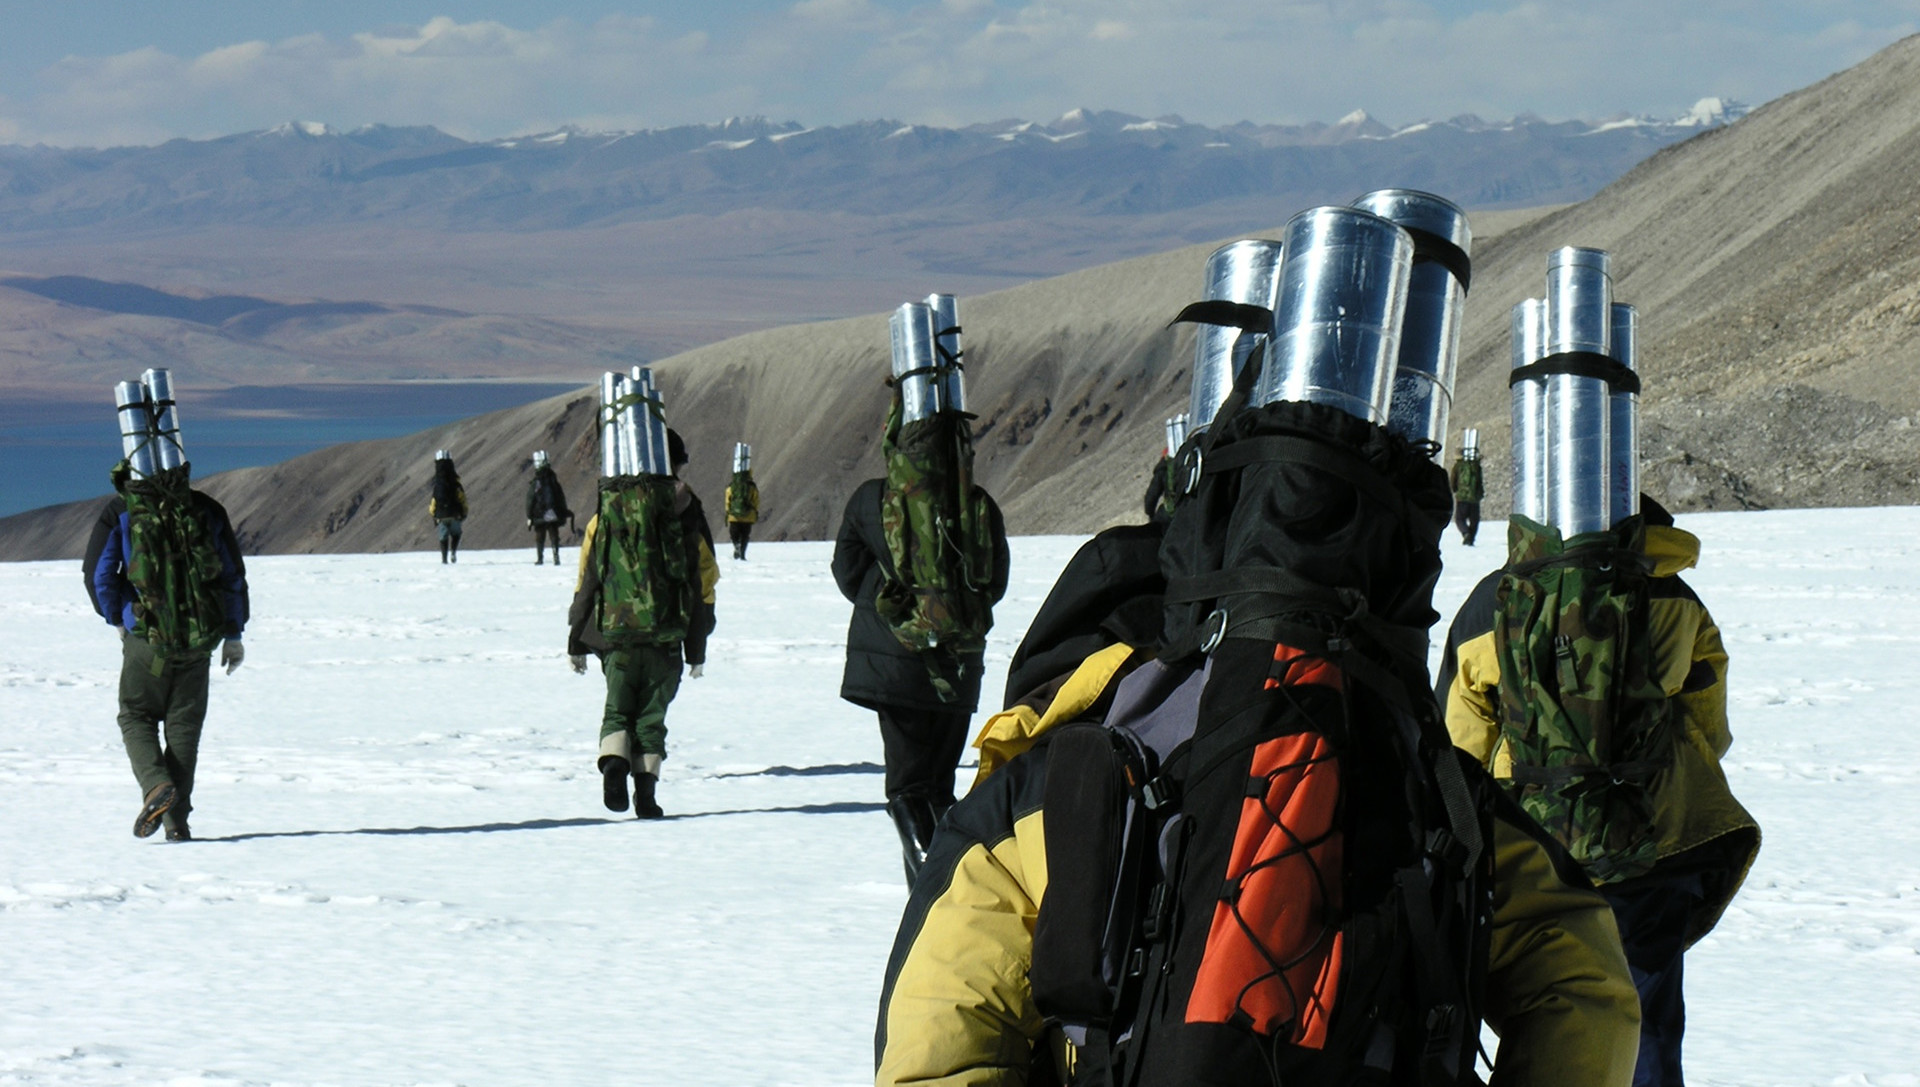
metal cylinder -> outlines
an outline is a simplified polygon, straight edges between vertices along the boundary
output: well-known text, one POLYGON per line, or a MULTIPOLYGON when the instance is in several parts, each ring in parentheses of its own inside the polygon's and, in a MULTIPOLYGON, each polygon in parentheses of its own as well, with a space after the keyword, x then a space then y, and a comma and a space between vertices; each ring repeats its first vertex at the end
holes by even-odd
POLYGON ((629 410, 636 442, 633 470, 636 474, 672 475, 664 402, 650 368, 634 366, 631 381, 634 402, 629 410))
POLYGON ((1466 286, 1461 277, 1467 271, 1471 248, 1471 230, 1464 210, 1443 198, 1411 189, 1386 189, 1366 194, 1352 203, 1355 208, 1380 216, 1414 233, 1416 259, 1411 272, 1387 425, 1389 430, 1411 441, 1430 441, 1436 445, 1436 455, 1443 457, 1458 359, 1458 348, 1466 286))
MULTIPOLYGON (((1613 468, 1610 486, 1611 522, 1616 523, 1639 513, 1640 481, 1638 416, 1638 394, 1614 389, 1610 394, 1609 449, 1613 468)), ((1629 370, 1637 370, 1638 315, 1635 306, 1615 302, 1611 307, 1611 355, 1629 370)))
MULTIPOLYGON (((1602 379, 1557 373, 1546 378, 1545 405, 1547 438, 1546 519, 1566 537, 1603 529, 1611 525, 1611 465, 1608 435, 1610 388, 1602 379)), ((1569 352, 1610 354, 1612 331, 1610 257, 1604 250, 1566 246, 1548 255, 1545 346, 1549 356, 1569 352)))
POLYGON ((547 466, 548 461, 548 454, 543 450, 536 450, 532 455, 532 464, 537 469, 547 466))
POLYGON ((923 303, 905 303, 895 310, 890 319, 892 372, 902 399, 902 423, 919 421, 930 417, 940 409, 939 394, 934 381, 933 319, 930 309, 923 303))
POLYGON ((1562 247, 1549 255, 1546 299, 1546 355, 1577 351, 1607 355, 1610 348, 1612 287, 1609 254, 1604 250, 1576 247, 1562 247))
POLYGON ((1287 225, 1271 346, 1253 398, 1257 405, 1283 400, 1328 404, 1374 424, 1386 424, 1414 250, 1408 232, 1383 218, 1352 208, 1318 207, 1297 214, 1287 225))
POLYGON ((133 478, 140 479, 152 476, 156 469, 155 449, 152 439, 152 421, 145 388, 140 382, 128 381, 115 384, 115 395, 118 423, 122 439, 123 456, 131 467, 133 478))
MULTIPOLYGON (((1511 388, 1511 428, 1512 512, 1538 522, 1546 522, 1546 469, 1545 380, 1538 377, 1515 382, 1511 388)), ((1541 299, 1527 299, 1515 305, 1511 313, 1511 368, 1519 369, 1538 361, 1545 355, 1545 305, 1541 299)))
POLYGON ((960 363, 961 354, 960 329, 955 296, 948 294, 930 294, 926 300, 936 347, 935 357, 938 364, 950 367, 940 380, 937 393, 938 411, 966 411, 964 369, 960 363))
MULTIPOLYGON (((1236 376, 1265 337, 1265 333, 1246 333, 1239 329, 1203 324, 1198 326, 1187 417, 1192 430, 1207 428, 1230 393, 1236 376)), ((1230 243, 1211 253, 1205 265, 1203 299, 1273 308, 1284 249, 1280 241, 1249 239, 1230 243)))
POLYGON ((620 451, 620 441, 617 414, 614 406, 619 399, 623 380, 620 374, 605 371, 601 380, 601 405, 599 417, 602 472, 603 477, 611 477, 623 474, 620 451))
POLYGON ((751 447, 745 442, 736 442, 733 458, 733 471, 737 473, 750 471, 751 463, 751 447))
POLYGON ((618 434, 619 475, 638 475, 641 470, 642 446, 632 402, 639 391, 635 382, 625 375, 617 375, 615 420, 618 434))
POLYGON ((1165 453, 1169 456, 1176 454, 1185 444, 1189 431, 1187 415, 1183 413, 1166 419, 1165 428, 1165 453))
POLYGON ((169 370, 162 368, 149 368, 143 375, 142 383, 146 388, 154 422, 156 465, 161 470, 175 469, 186 462, 169 370))
POLYGON ((1466 428, 1463 434, 1461 456, 1467 459, 1479 459, 1479 433, 1477 428, 1466 428))

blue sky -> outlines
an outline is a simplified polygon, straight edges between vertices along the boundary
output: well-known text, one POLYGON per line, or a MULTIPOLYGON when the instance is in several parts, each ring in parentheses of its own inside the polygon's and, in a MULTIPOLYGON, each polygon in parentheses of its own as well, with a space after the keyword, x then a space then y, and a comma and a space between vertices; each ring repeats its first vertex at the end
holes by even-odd
POLYGON ((577 123, 592 128, 656 127, 752 113, 822 125, 876 117, 947 125, 1009 117, 1047 119, 1079 105, 1208 122, 1332 120, 1358 107, 1394 124, 1456 115, 1578 117, 1679 113, 1712 94, 1757 104, 1853 64, 1920 27, 1920 0, 1485 0, 712 0, 672 3, 517 0, 459 3, 424 0, 4 0, 0 19, 0 142, 101 145, 217 135, 301 118, 346 128, 368 123, 433 124, 467 137, 490 137, 577 123))

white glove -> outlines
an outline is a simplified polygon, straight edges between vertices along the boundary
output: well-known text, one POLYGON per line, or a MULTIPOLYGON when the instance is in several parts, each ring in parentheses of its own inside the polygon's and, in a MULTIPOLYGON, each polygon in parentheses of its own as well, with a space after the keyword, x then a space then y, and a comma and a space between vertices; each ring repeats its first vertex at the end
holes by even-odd
POLYGON ((244 647, 241 641, 232 637, 223 641, 220 662, 225 668, 226 674, 231 675, 244 661, 244 647))
POLYGON ((703 675, 703 664, 697 663, 689 666, 689 677, 695 679, 700 679, 703 675))
POLYGON ((585 655, 571 655, 568 659, 573 672, 576 674, 585 674, 587 670, 586 659, 585 655))

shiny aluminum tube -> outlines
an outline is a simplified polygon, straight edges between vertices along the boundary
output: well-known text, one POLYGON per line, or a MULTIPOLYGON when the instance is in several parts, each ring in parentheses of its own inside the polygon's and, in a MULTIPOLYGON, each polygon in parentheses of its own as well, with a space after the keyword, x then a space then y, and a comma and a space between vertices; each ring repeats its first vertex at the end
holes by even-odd
MULTIPOLYGON (((1613 470, 1610 484, 1611 522, 1616 523, 1639 513, 1640 481, 1638 416, 1638 394, 1613 389, 1610 393, 1609 449, 1613 470)), ((1611 307, 1611 353, 1613 358, 1630 370, 1637 370, 1638 315, 1635 306, 1615 302, 1611 307)))
MULTIPOLYGON (((1612 466, 1607 433, 1610 389, 1602 379, 1556 373, 1546 379, 1547 475, 1546 509, 1548 521, 1566 537, 1603 529, 1611 524, 1613 511, 1610 498, 1612 466)), ((1550 355, 1573 351, 1610 355, 1612 331, 1610 257, 1604 250, 1564 246, 1548 256, 1546 349, 1550 355)))
POLYGON ((1287 225, 1271 347, 1252 400, 1259 405, 1281 400, 1323 403, 1380 426, 1386 423, 1413 258, 1414 243, 1406 231, 1383 218, 1352 208, 1318 207, 1297 214, 1287 225))
POLYGON ((156 467, 155 449, 152 439, 152 421, 145 388, 140 382, 128 381, 115 385, 115 395, 118 423, 122 438, 123 456, 131 467, 133 478, 142 479, 152 476, 156 467))
POLYGON ((936 387, 931 371, 935 364, 933 341, 933 318, 930 310, 924 303, 905 303, 895 310, 890 319, 892 371, 901 395, 903 423, 919 421, 930 417, 942 408, 939 402, 941 390, 936 387))
POLYGON ((1165 425, 1165 452, 1168 457, 1176 454, 1185 444, 1189 431, 1187 414, 1180 414, 1167 419, 1165 425))
MULTIPOLYGON (((1187 417, 1191 430, 1207 428, 1231 392, 1235 377, 1265 336, 1225 327, 1203 324, 1198 326, 1187 417)), ((1249 238, 1231 243, 1211 253, 1205 265, 1203 299, 1253 305, 1273 309, 1284 248, 1280 242, 1249 238)))
POLYGON ((1609 446, 1610 388, 1602 379, 1555 374, 1547 380, 1546 398, 1547 450, 1546 522, 1559 530, 1564 538, 1608 528, 1612 522, 1611 485, 1612 465, 1609 446))
POLYGON ((733 469, 735 473, 750 471, 751 461, 751 447, 745 442, 736 442, 733 457, 733 469))
MULTIPOLYGON (((1387 427, 1410 441, 1431 441, 1437 448, 1436 456, 1443 457, 1458 362, 1458 349, 1466 286, 1453 270, 1439 260, 1419 258, 1412 267, 1387 427)), ((1434 238, 1435 243, 1452 247, 1463 262, 1471 253, 1471 231, 1465 212, 1453 203, 1433 194, 1407 189, 1386 189, 1366 194, 1353 202, 1353 206, 1434 238)))
POLYGON ((634 470, 637 474, 672 475, 664 403, 651 370, 645 367, 635 366, 632 370, 631 385, 638 394, 635 402, 630 408, 636 440, 636 459, 634 470))
POLYGON ((642 446, 635 415, 631 401, 639 391, 635 383, 626 375, 621 375, 618 386, 619 400, 625 402, 616 411, 616 421, 619 433, 620 475, 636 475, 641 473, 642 446))
POLYGON ((620 374, 608 372, 601 375, 601 475, 611 477, 620 475, 620 423, 614 417, 612 406, 620 397, 620 374))
MULTIPOLYGON (((1512 512, 1540 523, 1546 522, 1546 488, 1547 466, 1545 391, 1545 379, 1528 379, 1514 384, 1511 389, 1511 428, 1512 512)), ((1512 369, 1519 369, 1540 360, 1545 355, 1545 305, 1541 299, 1527 299, 1515 305, 1511 313, 1512 369)))
POLYGON ((1585 352, 1606 355, 1610 350, 1612 289, 1609 254, 1604 250, 1576 247, 1564 247, 1549 254, 1546 299, 1546 354, 1585 352))
POLYGON ((946 353, 944 359, 939 350, 935 352, 936 360, 944 363, 949 357, 955 365, 941 380, 938 395, 939 411, 966 411, 964 369, 958 365, 961 351, 959 320, 955 296, 948 294, 930 294, 926 300, 936 344, 946 353))
POLYGON ((154 419, 156 458, 157 467, 162 471, 178 467, 186 462, 169 370, 162 368, 149 368, 143 375, 142 383, 146 388, 154 419))
POLYGON ((1461 454, 1463 458, 1474 459, 1479 458, 1479 444, 1477 428, 1466 428, 1463 435, 1461 454))

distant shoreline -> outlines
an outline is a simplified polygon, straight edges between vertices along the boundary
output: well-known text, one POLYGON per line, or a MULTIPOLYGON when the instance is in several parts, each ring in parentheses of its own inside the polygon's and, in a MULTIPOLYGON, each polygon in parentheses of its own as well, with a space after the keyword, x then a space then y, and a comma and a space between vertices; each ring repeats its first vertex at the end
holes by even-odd
MULTIPOLYGON (((539 382, 487 380, 241 386, 182 393, 180 411, 189 457, 197 477, 235 469, 272 464, 339 443, 401 436, 446 423, 555 396, 585 386, 585 381, 539 382)), ((0 399, 0 459, 23 470, 0 474, 0 517, 105 495, 108 470, 120 454, 110 395, 104 389, 97 397, 57 396, 0 399)))

